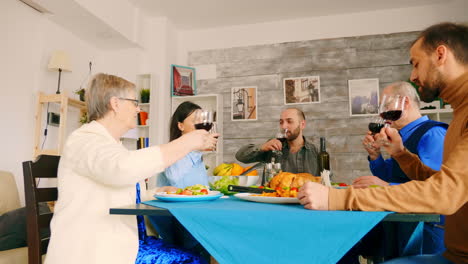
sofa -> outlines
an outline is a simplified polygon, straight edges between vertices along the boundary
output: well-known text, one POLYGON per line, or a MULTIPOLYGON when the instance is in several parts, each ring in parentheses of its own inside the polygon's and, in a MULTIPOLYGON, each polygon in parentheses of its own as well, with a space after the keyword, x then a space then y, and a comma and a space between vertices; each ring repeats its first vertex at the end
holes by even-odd
MULTIPOLYGON (((0 216, 7 212, 20 208, 19 194, 17 188, 13 174, 9 172, 0 170, 0 216)), ((0 264, 28 264, 28 252, 27 247, 22 247, 20 248, 0 251, 0 264)))

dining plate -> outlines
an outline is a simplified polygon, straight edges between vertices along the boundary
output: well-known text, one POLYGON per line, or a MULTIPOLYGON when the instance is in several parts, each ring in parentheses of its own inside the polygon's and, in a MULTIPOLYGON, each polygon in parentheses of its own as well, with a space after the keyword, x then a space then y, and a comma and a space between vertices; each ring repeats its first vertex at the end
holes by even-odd
POLYGON ((220 197, 224 195, 218 191, 208 191, 210 192, 206 195, 186 195, 172 194, 168 194, 165 192, 160 192, 155 194, 154 197, 158 199, 159 200, 167 202, 189 202, 208 201, 215 200, 220 198, 220 197))
POLYGON ((265 203, 269 203, 286 204, 290 203, 291 204, 295 204, 300 203, 298 199, 294 197, 278 197, 258 196, 254 196, 254 194, 250 193, 238 193, 234 195, 234 196, 240 199, 249 201, 265 203))

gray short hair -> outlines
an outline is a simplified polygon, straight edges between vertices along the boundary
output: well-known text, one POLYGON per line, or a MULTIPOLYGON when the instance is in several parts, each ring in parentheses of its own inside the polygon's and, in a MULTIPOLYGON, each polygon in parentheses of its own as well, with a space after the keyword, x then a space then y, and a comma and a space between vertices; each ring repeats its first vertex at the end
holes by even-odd
POLYGON ((407 96, 418 108, 419 110, 420 106, 420 99, 418 94, 416 90, 410 83, 402 81, 398 82, 396 82, 389 85, 389 87, 392 87, 392 93, 395 94, 399 94, 403 96, 407 96))
POLYGON ((90 121, 97 120, 104 117, 111 109, 110 103, 110 99, 115 96, 116 97, 125 97, 129 92, 137 90, 134 84, 120 77, 106 74, 102 73, 98 73, 93 77, 85 94, 86 95, 86 99, 88 114, 88 120, 90 121))

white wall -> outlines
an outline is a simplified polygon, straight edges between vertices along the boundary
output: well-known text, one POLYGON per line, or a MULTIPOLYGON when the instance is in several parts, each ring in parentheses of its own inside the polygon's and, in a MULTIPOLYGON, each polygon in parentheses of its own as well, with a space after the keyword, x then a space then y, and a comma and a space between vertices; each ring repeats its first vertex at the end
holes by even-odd
POLYGON ((414 31, 421 30, 432 24, 444 21, 467 22, 468 0, 452 0, 446 4, 432 5, 408 8, 338 15, 265 23, 199 30, 179 31, 181 47, 178 51, 178 59, 187 63, 187 55, 190 50, 220 49, 225 48, 256 45, 331 38, 414 31))
MULTIPOLYGON (((1 148, 0 169, 13 172, 16 178, 22 204, 24 204, 22 167, 21 162, 32 159, 34 139, 34 132, 37 92, 53 93, 57 90, 58 71, 48 71, 47 66, 50 56, 55 49, 62 49, 69 53, 71 61, 72 72, 62 72, 61 85, 61 91, 67 91, 72 97, 77 98, 73 93, 87 76, 88 72, 88 61, 93 61, 93 73, 101 71, 118 74, 134 81, 135 75, 138 70, 137 55, 138 51, 132 50, 105 52, 82 40, 60 26, 49 21, 45 16, 16 0, 1 0, 0 5, 0 31, 5 37, 0 43, 0 53, 3 61, 0 65, 0 73, 3 84, 0 88, 0 114, 3 129, 0 130, 1 148)), ((75 108, 70 110, 67 131, 69 133, 78 127, 78 112, 75 108)), ((44 148, 56 147, 57 129, 49 126, 48 137, 44 148)), ((58 107, 52 105, 50 109, 58 111, 58 107)))
MULTIPOLYGON (((1 0, 0 5, 0 31, 5 37, 6 41, 0 42, 0 52, 4 61, 0 65, 0 73, 4 84, 0 88, 0 112, 3 129, 0 130, 1 148, 0 170, 8 170, 15 174, 22 204, 24 204, 22 167, 21 162, 32 159, 34 139, 34 132, 37 92, 54 93, 57 88, 58 72, 48 70, 47 65, 53 50, 60 49, 67 51, 71 59, 72 72, 62 72, 61 90, 66 91, 73 97, 78 98, 73 93, 87 77, 89 60, 93 62, 93 73, 103 72, 120 76, 134 82, 137 74, 150 73, 154 74, 156 87, 161 96, 157 97, 157 112, 160 117, 152 120, 158 138, 157 143, 167 142, 168 133, 163 125, 167 125, 170 108, 169 85, 169 58, 176 56, 175 46, 170 43, 176 41, 173 26, 165 19, 150 19, 137 13, 132 20, 139 28, 133 28, 134 24, 123 26, 114 21, 113 27, 127 36, 131 35, 142 47, 114 50, 100 49, 91 43, 81 39, 68 30, 48 20, 47 16, 39 13, 17 0, 1 0)), ((73 109, 69 112, 67 132, 69 133, 78 127, 78 111, 73 109)), ((52 148, 56 146, 57 128, 49 126, 48 137, 44 148, 52 148)), ((58 112, 58 107, 52 105, 50 109, 58 112)), ((111 12, 104 12, 108 19, 111 12)), ((98 5, 96 13, 100 13, 98 5)))

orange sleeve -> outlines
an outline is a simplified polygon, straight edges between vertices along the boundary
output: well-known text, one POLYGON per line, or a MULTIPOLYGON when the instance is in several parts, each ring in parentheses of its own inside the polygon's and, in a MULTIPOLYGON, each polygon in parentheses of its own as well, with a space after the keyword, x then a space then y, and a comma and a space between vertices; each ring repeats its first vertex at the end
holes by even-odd
POLYGON ((466 136, 461 139, 442 165, 441 170, 433 175, 425 181, 411 181, 404 184, 379 188, 356 189, 352 188, 346 189, 331 189, 329 193, 329 210, 352 210, 375 211, 393 211, 407 213, 411 212, 418 213, 433 213, 449 215, 454 213, 468 201, 468 167, 466 163, 468 154, 468 137, 466 136))

